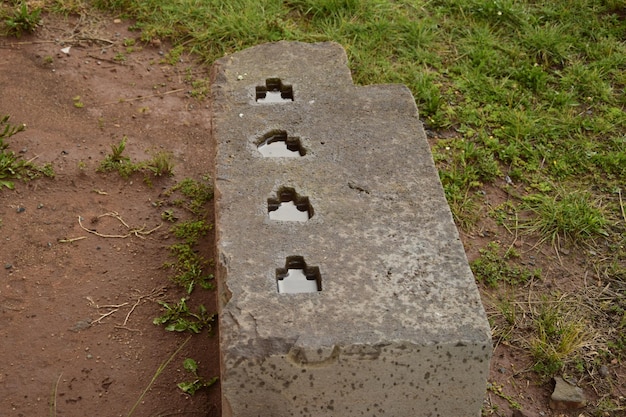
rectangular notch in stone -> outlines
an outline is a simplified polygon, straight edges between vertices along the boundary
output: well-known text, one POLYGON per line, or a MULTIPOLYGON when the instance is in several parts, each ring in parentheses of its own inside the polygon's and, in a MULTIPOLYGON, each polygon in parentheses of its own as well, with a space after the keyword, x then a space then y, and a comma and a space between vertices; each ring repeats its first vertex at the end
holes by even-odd
POLYGON ((268 206, 268 213, 270 220, 283 221, 292 221, 305 222, 313 216, 313 209, 308 197, 301 196, 296 192, 294 188, 288 187, 281 187, 273 198, 269 198, 267 202, 268 206))
POLYGON ((290 85, 283 84, 280 78, 267 78, 264 86, 256 86, 256 101, 260 103, 281 103, 294 101, 293 87, 290 85))
POLYGON ((257 142, 257 150, 265 157, 301 157, 305 155, 306 151, 302 145, 300 139, 297 137, 292 137, 288 136, 287 132, 283 130, 272 130, 262 136, 257 142))
POLYGON ((313 267, 307 266, 303 256, 290 256, 286 258, 285 268, 276 268, 277 289, 279 293, 285 293, 290 294, 319 292, 322 290, 321 281, 321 276, 319 267, 313 267))

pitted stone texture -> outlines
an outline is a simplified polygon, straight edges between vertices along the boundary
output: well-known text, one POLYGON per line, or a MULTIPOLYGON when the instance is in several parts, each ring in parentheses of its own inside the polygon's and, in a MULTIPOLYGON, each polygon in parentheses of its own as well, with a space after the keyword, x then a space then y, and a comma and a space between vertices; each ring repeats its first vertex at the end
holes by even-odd
POLYGON ((312 44, 280 42, 255 47, 218 60, 214 68, 213 101, 214 108, 213 135, 217 142, 216 183, 219 306, 224 416, 245 417, 322 416, 465 417, 479 414, 487 379, 491 349, 490 331, 481 302, 438 177, 412 95, 406 87, 398 85, 353 86, 344 50, 335 43, 312 44), (295 294, 278 294, 275 269, 284 267, 287 256, 303 256, 308 266, 320 268, 322 292, 295 294), (306 223, 270 221, 266 202, 282 187, 290 187, 310 201, 315 213, 306 223), (264 158, 257 149, 260 140, 271 130, 282 130, 299 139, 307 154, 299 158, 264 158), (285 84, 293 86, 294 102, 264 104, 255 101, 255 86, 264 85, 267 78, 279 78, 285 84))

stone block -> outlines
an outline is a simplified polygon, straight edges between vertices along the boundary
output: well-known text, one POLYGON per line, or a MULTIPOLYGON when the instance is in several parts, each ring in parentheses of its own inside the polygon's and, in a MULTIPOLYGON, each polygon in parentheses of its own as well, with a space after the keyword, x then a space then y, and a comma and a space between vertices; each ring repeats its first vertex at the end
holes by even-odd
POLYGON ((491 352, 490 330, 475 283, 445 198, 413 97, 404 85, 354 86, 343 47, 333 43, 278 42, 262 45, 219 59, 213 69, 213 137, 216 142, 216 219, 222 397, 225 417, 350 416, 463 417, 479 415, 485 391, 491 352))

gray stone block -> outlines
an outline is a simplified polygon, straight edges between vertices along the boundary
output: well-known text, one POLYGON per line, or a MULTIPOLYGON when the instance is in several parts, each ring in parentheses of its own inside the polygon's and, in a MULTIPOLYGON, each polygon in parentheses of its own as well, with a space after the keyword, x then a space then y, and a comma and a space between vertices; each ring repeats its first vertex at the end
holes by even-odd
POLYGON ((354 86, 344 50, 335 43, 312 44, 280 42, 258 46, 220 59, 213 68, 213 136, 217 142, 216 171, 216 199, 220 344, 222 359, 221 380, 224 416, 244 417, 323 416, 459 417, 478 416, 484 395, 491 351, 490 329, 468 263, 441 186, 412 95, 404 85, 354 86), (302 215, 297 222, 271 219, 270 213, 291 205, 302 215), (264 157, 258 146, 281 145, 290 157, 264 157))

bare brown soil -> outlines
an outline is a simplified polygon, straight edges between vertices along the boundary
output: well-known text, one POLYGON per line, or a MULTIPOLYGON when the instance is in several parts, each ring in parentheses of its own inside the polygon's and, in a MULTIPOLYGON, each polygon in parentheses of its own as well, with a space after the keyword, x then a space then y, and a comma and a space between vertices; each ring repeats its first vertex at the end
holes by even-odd
MULTIPOLYGON (((11 150, 36 163, 51 163, 57 177, 16 184, 16 190, 0 189, 0 416, 127 416, 160 367, 188 339, 186 334, 171 334, 151 321, 163 311, 157 300, 176 302, 185 294, 169 280, 170 271, 161 266, 171 258, 167 247, 177 241, 168 232, 171 224, 161 220, 163 191, 184 178, 199 179, 213 169, 208 102, 190 98, 190 79, 206 78, 208 69, 183 59, 175 67, 164 62, 167 45, 145 45, 130 52, 123 42, 140 36, 128 31, 128 22, 115 24, 112 18, 92 18, 88 21, 47 17, 35 36, 0 40, 0 114, 10 114, 12 124, 26 123, 27 130, 7 140, 11 150), (125 154, 137 161, 149 159, 155 150, 173 152, 175 177, 153 178, 149 186, 141 173, 124 180, 118 173, 97 173, 99 164, 124 135, 128 137, 125 154), (81 225, 102 235, 128 235, 129 229, 109 213, 116 213, 130 228, 152 233, 113 238, 98 236, 83 229, 81 225), (70 46, 69 55, 60 49, 70 46), (125 61, 114 59, 123 53, 125 61)), ((207 379, 219 374, 216 336, 205 333, 193 337, 158 376, 132 415, 137 416, 220 416, 219 383, 190 397, 177 388, 177 382, 194 380, 181 366, 185 357, 199 361, 199 374, 207 379)), ((191 299, 214 311, 213 293, 196 288, 191 299)), ((212 258, 212 236, 200 248, 206 258, 212 258)), ((184 219, 184 210, 175 210, 184 219)))
MULTIPOLYGON (((185 178, 200 178, 213 170, 209 103, 191 97, 192 81, 208 77, 208 68, 185 57, 174 66, 167 62, 168 45, 159 43, 128 45, 141 35, 128 31, 129 24, 104 17, 62 19, 48 16, 35 36, 18 39, 0 39, 0 114, 10 114, 12 124, 25 123, 28 130, 9 139, 11 149, 40 164, 51 162, 57 177, 16 184, 16 190, 0 189, 0 416, 127 416, 146 388, 146 393, 133 412, 133 416, 220 416, 219 383, 192 396, 182 393, 175 384, 192 379, 182 368, 184 358, 193 358, 200 363, 199 374, 208 379, 219 374, 217 336, 205 334, 192 337, 159 375, 158 370, 187 339, 187 335, 169 333, 151 321, 163 312, 157 301, 177 302, 185 293, 169 280, 168 270, 161 267, 169 258, 168 246, 175 242, 169 231, 170 225, 162 219, 164 190, 185 178), (126 154, 137 161, 149 159, 153 151, 172 151, 176 176, 152 179, 149 185, 139 173, 126 180, 115 173, 97 173, 99 164, 124 135, 128 137, 126 154), (103 235, 127 235, 130 230, 110 214, 115 213, 131 228, 146 231, 124 237, 101 237, 84 229, 89 229, 103 235), (70 46, 69 55, 60 49, 70 46)), ((552 385, 529 370, 533 362, 521 342, 501 340, 496 345, 490 378, 493 388, 485 397, 485 415, 529 417, 619 415, 601 413, 595 405, 602 396, 623 402, 626 373, 622 364, 608 363, 608 375, 601 378, 593 368, 579 381, 592 404, 585 409, 555 412, 548 407, 552 385), (520 404, 524 414, 514 414, 511 403, 520 404)), ((572 290, 571 284, 587 276, 588 269, 575 249, 559 258, 549 248, 514 236, 485 216, 473 234, 461 234, 471 261, 487 243, 502 237, 502 246, 515 245, 523 255, 521 261, 543 269, 547 281, 530 285, 529 291, 537 293, 555 288, 572 290)), ((495 187, 486 190, 485 207, 495 207, 508 197, 495 187)), ((191 299, 214 310, 214 293, 196 289, 191 299)), ((207 258, 213 258, 213 237, 209 236, 200 249, 207 258)), ((489 313, 495 313, 493 299, 483 290, 483 300, 489 313)), ((207 206, 207 217, 212 219, 212 208, 207 206)))

